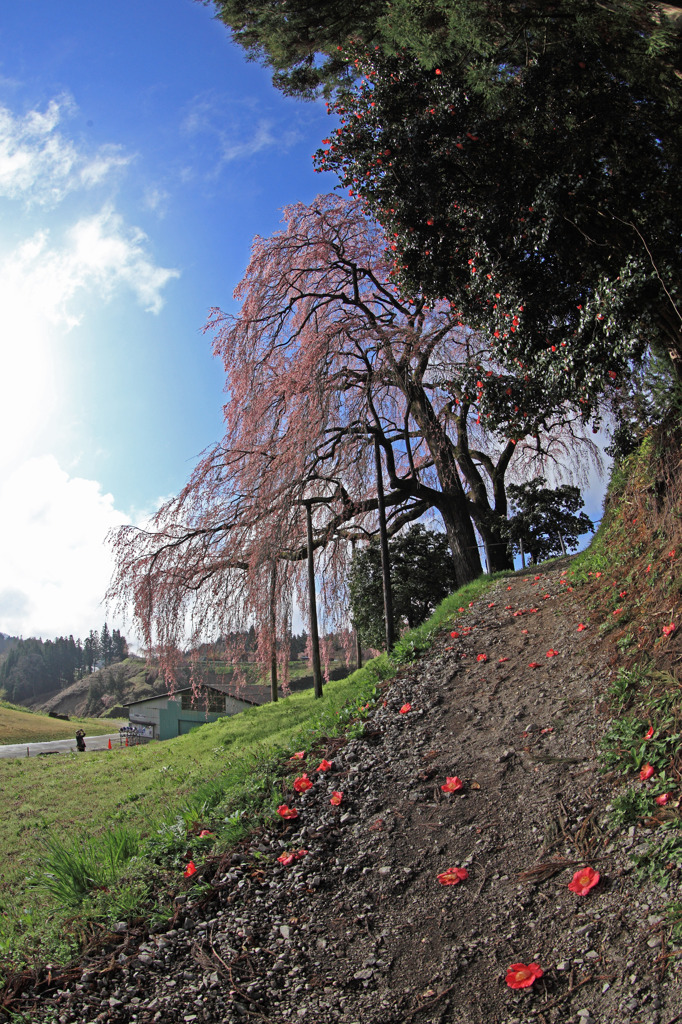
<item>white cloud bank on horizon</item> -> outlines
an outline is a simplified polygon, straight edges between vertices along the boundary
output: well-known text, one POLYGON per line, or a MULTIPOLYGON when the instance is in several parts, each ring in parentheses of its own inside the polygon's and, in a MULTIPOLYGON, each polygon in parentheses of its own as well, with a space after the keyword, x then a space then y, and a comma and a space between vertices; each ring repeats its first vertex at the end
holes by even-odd
MULTIPOLYGON (((100 630, 107 616, 102 601, 112 573, 113 559, 105 538, 110 529, 129 523, 130 519, 114 506, 113 495, 102 493, 99 482, 67 475, 52 455, 29 459, 0 482, 0 631, 11 635, 40 636, 44 639, 70 634, 84 638, 90 629, 100 630)), ((120 625, 108 617, 109 628, 120 625)))
POLYGON ((102 308, 114 298, 132 299, 146 312, 157 314, 163 305, 163 289, 180 271, 155 264, 147 236, 115 210, 107 190, 111 174, 132 162, 118 146, 103 146, 92 152, 68 138, 60 126, 76 109, 69 96, 52 100, 44 111, 34 110, 20 117, 0 106, 0 211, 7 226, 0 249, 0 564, 0 630, 14 635, 83 635, 102 626, 106 610, 100 605, 111 576, 112 558, 103 541, 108 530, 129 521, 97 481, 67 475, 57 458, 69 466, 78 452, 62 452, 68 412, 75 401, 65 338, 76 325, 86 332, 88 309, 102 308))

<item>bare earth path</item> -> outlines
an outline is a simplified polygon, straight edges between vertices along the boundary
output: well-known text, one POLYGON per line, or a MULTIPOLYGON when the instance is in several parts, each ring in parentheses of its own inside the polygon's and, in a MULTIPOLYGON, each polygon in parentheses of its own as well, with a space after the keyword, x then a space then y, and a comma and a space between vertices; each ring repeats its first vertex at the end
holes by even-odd
MULTIPOLYGON (((614 784, 598 772, 595 747, 605 726, 603 695, 611 673, 593 628, 578 632, 578 607, 559 566, 500 584, 456 621, 456 638, 444 633, 427 657, 402 671, 369 719, 364 737, 317 750, 307 766, 315 786, 307 795, 289 794, 300 816, 253 838, 223 863, 202 868, 218 892, 204 903, 181 897, 171 929, 147 935, 121 925, 106 954, 87 959, 64 981, 40 984, 23 998, 30 1021, 89 1022, 304 1022, 308 1024, 569 1024, 672 1024, 682 1017, 674 956, 668 971, 660 889, 635 883, 629 858, 645 837, 611 829, 606 809, 614 784), (513 993, 504 982, 508 965, 533 961, 545 972, 532 988, 513 993), (601 873, 601 882, 584 897, 566 888, 576 869, 589 864, 601 873), (469 878, 455 886, 440 886, 436 875, 454 866, 467 868, 469 878), (449 775, 462 778, 465 788, 448 796, 439 788, 449 775), (276 862, 282 850, 310 851, 287 868, 276 862), (313 771, 323 753, 333 764, 325 775, 313 771), (339 808, 328 803, 332 790, 344 792, 339 808)), ((291 762, 292 783, 302 762, 291 762)))

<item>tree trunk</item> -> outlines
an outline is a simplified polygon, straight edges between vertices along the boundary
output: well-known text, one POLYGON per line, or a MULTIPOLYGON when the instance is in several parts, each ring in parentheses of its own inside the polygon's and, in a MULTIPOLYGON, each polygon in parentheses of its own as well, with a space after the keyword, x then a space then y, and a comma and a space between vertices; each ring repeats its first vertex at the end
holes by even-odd
POLYGON ((271 701, 276 702, 278 698, 277 655, 276 624, 276 592, 277 570, 277 563, 273 561, 271 572, 270 603, 270 670, 271 692, 271 701))
POLYGON ((444 502, 438 505, 443 520, 453 558, 457 586, 461 587, 479 577, 483 573, 477 544, 472 522, 468 513, 462 514, 454 502, 450 505, 444 502))
POLYGON ((480 522, 477 518, 476 524, 484 543, 490 574, 514 569, 512 556, 510 552, 508 540, 502 536, 501 531, 493 524, 480 522))

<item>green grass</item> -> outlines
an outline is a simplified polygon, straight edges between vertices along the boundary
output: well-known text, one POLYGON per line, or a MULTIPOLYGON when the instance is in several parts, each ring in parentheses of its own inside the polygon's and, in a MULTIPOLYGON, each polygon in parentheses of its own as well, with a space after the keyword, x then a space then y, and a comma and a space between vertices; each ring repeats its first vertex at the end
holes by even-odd
POLYGON ((264 819, 272 818, 283 797, 284 776, 289 774, 288 756, 343 731, 361 735, 369 704, 375 699, 377 683, 394 675, 396 666, 429 647, 437 630, 448 627, 464 608, 488 589, 494 579, 483 577, 445 600, 429 621, 402 638, 391 658, 381 655, 345 679, 326 684, 320 701, 309 690, 204 726, 174 740, 121 750, 115 757, 84 758, 72 753, 49 759, 26 759, 0 762, 4 817, 0 840, 0 862, 4 866, 0 886, 0 955, 13 968, 34 959, 68 960, 75 952, 87 920, 119 920, 142 912, 153 917, 169 912, 162 892, 180 884, 189 844, 195 856, 223 850, 264 819), (118 851, 111 861, 105 886, 92 866, 106 850, 118 851), (214 836, 202 841, 197 838, 201 828, 210 828, 214 836))
POLYGON ((47 715, 33 712, 1 700, 0 705, 0 744, 26 744, 74 737, 77 728, 83 728, 86 734, 100 735, 116 731, 120 723, 110 720, 71 717, 69 721, 53 718, 47 715))

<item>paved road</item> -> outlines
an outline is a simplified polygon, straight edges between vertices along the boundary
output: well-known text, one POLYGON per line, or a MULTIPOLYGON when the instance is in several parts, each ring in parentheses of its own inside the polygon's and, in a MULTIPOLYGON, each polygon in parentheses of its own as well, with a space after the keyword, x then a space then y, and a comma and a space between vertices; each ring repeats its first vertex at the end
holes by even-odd
MULTIPOLYGON (((13 759, 29 756, 35 756, 76 751, 76 742, 74 738, 24 744, 0 745, 0 759, 5 758, 13 759)), ((108 750, 108 743, 111 738, 112 749, 119 749, 119 732, 96 736, 86 736, 86 752, 96 750, 108 750)))

